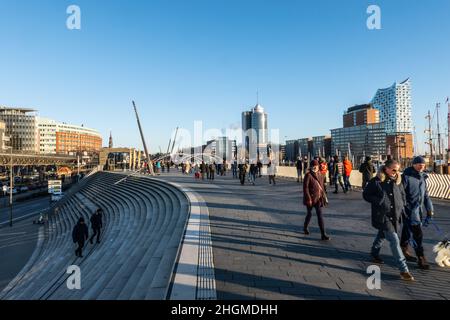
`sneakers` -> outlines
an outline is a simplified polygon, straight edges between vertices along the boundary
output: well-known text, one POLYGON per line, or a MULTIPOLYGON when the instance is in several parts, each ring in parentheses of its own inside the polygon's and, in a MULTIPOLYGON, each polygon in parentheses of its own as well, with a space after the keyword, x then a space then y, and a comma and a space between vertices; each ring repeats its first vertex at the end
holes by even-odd
POLYGON ((372 259, 372 262, 378 264, 384 264, 384 262, 381 258, 380 256, 371 255, 372 259))
POLYGON ((415 281, 414 277, 412 276, 410 272, 401 272, 400 275, 401 279, 407 281, 415 281))
POLYGON ((409 247, 401 247, 403 254, 404 255, 406 260, 410 262, 417 262, 417 258, 413 256, 413 255, 409 253, 408 248, 409 247))
POLYGON ((425 270, 429 270, 430 268, 430 266, 427 261, 425 257, 424 256, 420 256, 418 259, 418 265, 420 269, 425 270))
POLYGON ((322 235, 321 240, 324 241, 328 241, 332 239, 330 237, 326 235, 322 235))
POLYGON ((304 234, 306 235, 310 235, 310 233, 308 229, 308 228, 305 227, 304 230, 304 234))

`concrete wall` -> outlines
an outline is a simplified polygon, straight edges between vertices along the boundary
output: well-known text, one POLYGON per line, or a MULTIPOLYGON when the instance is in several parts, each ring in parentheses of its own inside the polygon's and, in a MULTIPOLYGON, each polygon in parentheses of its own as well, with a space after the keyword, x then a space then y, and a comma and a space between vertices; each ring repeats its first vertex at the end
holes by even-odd
MULTIPOLYGON (((430 174, 427 180, 428 191, 430 196, 433 197, 443 199, 450 199, 450 175, 430 174)), ((297 179, 297 172, 295 167, 289 167, 279 166, 277 169, 277 176, 283 177, 297 179)), ((362 174, 357 170, 353 170, 350 178, 350 182, 352 186, 362 187, 362 174)))

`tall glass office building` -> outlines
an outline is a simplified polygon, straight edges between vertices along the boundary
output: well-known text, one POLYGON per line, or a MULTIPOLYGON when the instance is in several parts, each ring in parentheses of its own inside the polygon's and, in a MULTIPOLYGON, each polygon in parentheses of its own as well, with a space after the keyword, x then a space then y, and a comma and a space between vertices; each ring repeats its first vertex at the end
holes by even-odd
MULTIPOLYGON (((258 104, 250 111, 244 112, 242 114, 242 124, 243 136, 242 143, 248 155, 252 150, 256 150, 259 155, 262 151, 263 153, 267 147, 268 141, 268 128, 267 113, 265 113, 263 107, 258 104)), ((249 158, 254 158, 255 155, 249 155, 249 158)))

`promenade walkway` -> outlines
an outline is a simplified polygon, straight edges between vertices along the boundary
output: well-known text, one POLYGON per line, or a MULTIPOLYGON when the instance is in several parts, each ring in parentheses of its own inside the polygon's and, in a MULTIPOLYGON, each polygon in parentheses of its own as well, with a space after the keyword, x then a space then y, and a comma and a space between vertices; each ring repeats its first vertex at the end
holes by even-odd
MULTIPOLYGON (((401 282, 387 243, 381 252, 386 264, 381 267, 381 290, 369 290, 366 285, 367 275, 366 270, 370 263, 368 253, 376 231, 370 224, 370 205, 362 200, 360 191, 335 195, 329 192, 330 206, 325 209, 325 221, 328 233, 332 238, 332 242, 321 242, 316 217, 312 218, 311 235, 306 236, 301 232, 306 211, 301 202, 301 186, 294 181, 278 180, 276 186, 269 185, 267 176, 256 180, 256 186, 246 185, 242 186, 230 176, 218 177, 212 182, 199 180, 173 172, 164 174, 160 178, 183 185, 200 194, 205 200, 210 216, 217 294, 217 299, 450 299, 450 269, 443 269, 434 264, 432 246, 441 240, 432 226, 425 228, 425 248, 427 257, 433 265, 430 271, 419 270, 413 262, 410 268, 417 281, 413 283, 401 282)), ((450 202, 435 202, 436 222, 444 232, 450 231, 450 202)))

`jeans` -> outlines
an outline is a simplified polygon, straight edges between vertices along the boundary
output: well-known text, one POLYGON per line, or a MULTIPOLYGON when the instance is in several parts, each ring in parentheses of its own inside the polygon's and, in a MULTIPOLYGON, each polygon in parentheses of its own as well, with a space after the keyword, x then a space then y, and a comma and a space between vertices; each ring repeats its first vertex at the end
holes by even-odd
POLYGON ((336 175, 335 176, 334 182, 335 184, 335 191, 337 194, 338 190, 338 186, 340 185, 344 192, 348 192, 347 191, 343 183, 342 179, 342 175, 338 174, 336 175))
POLYGON ((400 241, 397 233, 383 230, 379 230, 379 231, 373 243, 371 252, 374 257, 379 256, 381 248, 383 244, 385 239, 389 241, 392 253, 394 257, 397 261, 397 264, 401 272, 409 272, 406 262, 406 260, 402 252, 400 245, 400 241))
POLYGON ((347 191, 351 190, 351 186, 352 187, 350 183, 350 176, 348 176, 344 174, 343 179, 344 177, 344 186, 346 191, 347 191))

